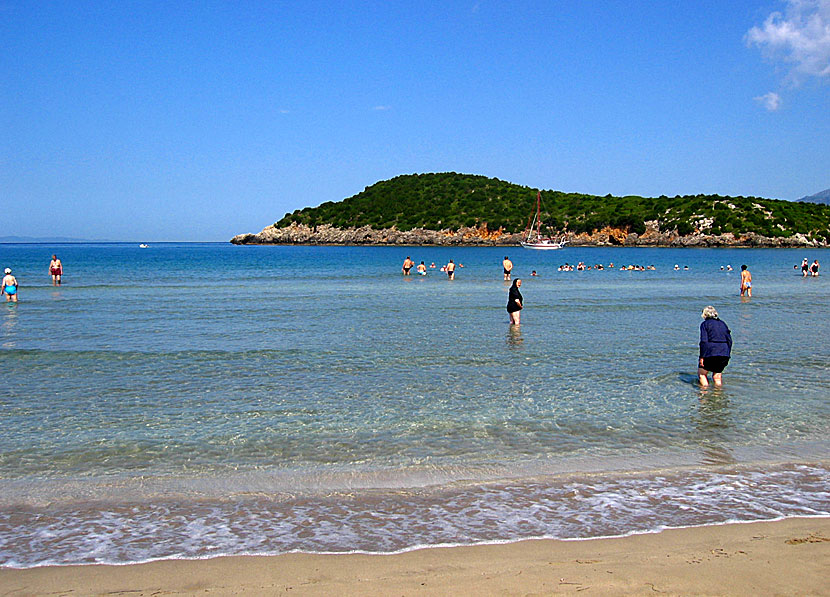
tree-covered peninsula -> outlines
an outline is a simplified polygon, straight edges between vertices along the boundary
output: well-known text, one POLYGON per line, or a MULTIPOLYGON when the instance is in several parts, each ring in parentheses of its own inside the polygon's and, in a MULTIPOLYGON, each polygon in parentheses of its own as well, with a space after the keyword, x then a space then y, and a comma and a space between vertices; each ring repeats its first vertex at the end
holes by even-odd
MULTIPOLYGON (((404 175, 373 184, 350 198, 293 211, 260 233, 238 235, 231 242, 240 243, 403 244, 516 244, 535 210, 537 189, 482 176, 450 173, 404 175)), ((568 237, 573 244, 613 244, 691 246, 710 245, 786 246, 827 245, 830 240, 830 206, 750 197, 699 195, 647 197, 633 196, 598 196, 541 189, 542 220, 549 234, 568 237)))

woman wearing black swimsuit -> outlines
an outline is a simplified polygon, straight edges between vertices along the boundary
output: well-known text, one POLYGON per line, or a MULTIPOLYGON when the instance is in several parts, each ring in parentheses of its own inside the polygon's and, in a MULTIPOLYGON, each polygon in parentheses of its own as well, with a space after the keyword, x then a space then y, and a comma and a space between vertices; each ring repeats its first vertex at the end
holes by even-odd
POLYGON ((519 289, 522 283, 521 279, 516 278, 513 282, 509 290, 509 294, 507 306, 507 311, 510 317, 510 321, 511 325, 520 325, 520 312, 523 307, 523 298, 519 289))

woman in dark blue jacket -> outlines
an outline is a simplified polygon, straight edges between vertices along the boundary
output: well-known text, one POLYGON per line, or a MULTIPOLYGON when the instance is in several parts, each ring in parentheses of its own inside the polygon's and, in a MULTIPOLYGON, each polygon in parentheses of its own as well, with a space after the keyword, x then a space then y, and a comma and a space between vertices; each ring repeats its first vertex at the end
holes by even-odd
POLYGON ((701 386, 705 387, 709 385, 707 373, 711 372, 715 386, 722 386, 722 372, 727 365, 731 354, 732 340, 730 331, 726 324, 719 319, 716 309, 712 306, 708 306, 703 309, 702 316, 704 320, 700 326, 700 346, 698 375, 701 386))

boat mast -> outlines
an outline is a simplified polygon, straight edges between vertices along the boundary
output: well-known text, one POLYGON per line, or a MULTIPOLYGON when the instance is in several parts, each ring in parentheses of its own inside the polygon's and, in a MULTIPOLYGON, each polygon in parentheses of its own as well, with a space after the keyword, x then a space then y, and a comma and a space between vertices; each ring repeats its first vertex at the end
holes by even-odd
POLYGON ((540 191, 537 191, 537 212, 536 216, 537 226, 537 238, 541 240, 541 221, 540 212, 541 196, 540 191))

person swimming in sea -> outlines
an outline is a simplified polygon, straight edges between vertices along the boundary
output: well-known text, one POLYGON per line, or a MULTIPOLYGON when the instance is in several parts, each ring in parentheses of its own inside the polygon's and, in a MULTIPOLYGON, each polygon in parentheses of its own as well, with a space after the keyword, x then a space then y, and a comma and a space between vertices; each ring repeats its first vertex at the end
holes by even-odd
POLYGON ((421 261, 419 265, 416 268, 418 274, 423 276, 427 275, 426 267, 424 263, 424 261, 421 261))
POLYGON ((811 276, 815 277, 819 276, 819 262, 817 259, 811 264, 810 268, 810 272, 811 276))
POLYGON ((2 293, 6 295, 6 301, 16 303, 18 302, 18 282, 12 274, 12 270, 6 267, 4 271, 5 275, 2 281, 2 293))

